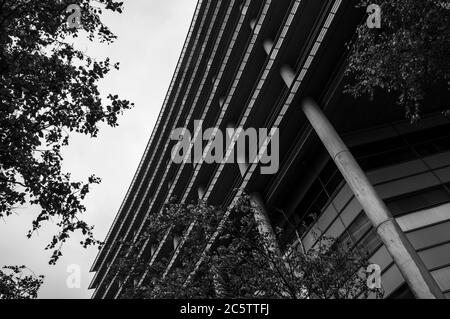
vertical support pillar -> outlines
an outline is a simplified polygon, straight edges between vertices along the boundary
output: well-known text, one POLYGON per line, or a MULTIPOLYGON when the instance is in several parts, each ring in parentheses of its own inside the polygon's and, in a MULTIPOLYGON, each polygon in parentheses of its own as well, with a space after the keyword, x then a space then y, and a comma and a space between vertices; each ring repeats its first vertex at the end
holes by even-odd
POLYGON ((151 256, 153 259, 153 257, 157 250, 157 245, 153 244, 152 243, 150 250, 151 248, 151 256))
POLYGON ((362 206, 367 216, 372 223, 381 239, 415 296, 422 299, 445 299, 442 292, 426 267, 390 212, 373 187, 357 162, 324 114, 314 100, 310 99, 305 99, 302 103, 302 107, 303 111, 350 187, 362 206))
POLYGON ((203 200, 204 194, 205 196, 206 191, 205 187, 202 186, 204 185, 200 185, 198 188, 198 198, 199 200, 203 200))
POLYGON ((226 289, 224 285, 223 286, 223 281, 222 277, 219 272, 219 271, 216 267, 212 267, 211 272, 212 272, 213 280, 213 284, 216 297, 217 298, 222 299, 220 298, 225 298, 227 295, 226 289))
POLYGON ((264 242, 265 247, 269 253, 276 255, 281 256, 281 251, 279 247, 275 233, 269 219, 263 200, 259 194, 254 193, 250 196, 251 198, 251 203, 253 208, 255 221, 256 221, 259 232, 264 239, 265 243, 264 242))
POLYGON ((295 74, 291 67, 287 65, 283 65, 280 70, 280 74, 287 87, 290 87, 292 84, 295 78, 295 74))
POLYGON ((175 251, 180 243, 182 239, 180 236, 176 235, 174 235, 172 239, 173 243, 173 250, 175 251))
POLYGON ((273 45, 273 41, 270 39, 265 39, 263 43, 263 45, 264 51, 265 51, 267 55, 269 55, 272 49, 273 45))

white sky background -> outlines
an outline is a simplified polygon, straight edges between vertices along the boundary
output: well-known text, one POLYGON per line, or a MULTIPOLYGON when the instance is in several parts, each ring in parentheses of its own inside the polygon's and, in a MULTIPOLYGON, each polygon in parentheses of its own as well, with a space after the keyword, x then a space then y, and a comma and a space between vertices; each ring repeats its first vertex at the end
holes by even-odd
MULTIPOLYGON (((94 225, 97 238, 103 240, 120 206, 136 170, 159 113, 192 19, 197 0, 127 0, 123 14, 109 14, 104 16, 104 21, 119 38, 110 46, 95 44, 79 44, 88 55, 99 58, 109 56, 113 62, 119 61, 122 65, 120 71, 112 71, 110 75, 99 84, 103 94, 114 93, 135 103, 135 108, 125 113, 119 120, 119 126, 115 128, 104 127, 96 139, 80 136, 72 136, 70 146, 64 150, 64 172, 71 172, 73 180, 84 180, 93 173, 102 178, 102 183, 93 187, 85 203, 87 208, 84 218, 89 224, 94 225)), ((17 214, 0 221, 0 265, 25 265, 38 274, 46 275, 45 282, 39 293, 39 298, 90 298, 92 292, 87 289, 93 274, 88 272, 98 251, 97 248, 84 249, 79 245, 80 237, 77 233, 64 247, 63 254, 56 266, 51 266, 47 263, 52 252, 43 250, 56 230, 48 223, 30 241, 26 237, 26 233, 31 227, 31 220, 36 217, 37 209, 25 208, 17 210, 17 214), (73 264, 79 265, 81 269, 81 289, 68 289, 66 282, 68 276, 67 267, 73 264)))

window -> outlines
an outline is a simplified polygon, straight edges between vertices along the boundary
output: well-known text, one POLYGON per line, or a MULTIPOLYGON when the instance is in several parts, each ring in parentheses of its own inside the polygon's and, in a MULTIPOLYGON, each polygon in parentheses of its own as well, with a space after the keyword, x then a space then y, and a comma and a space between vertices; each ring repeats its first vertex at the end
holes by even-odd
POLYGON ((377 248, 381 245, 381 241, 375 230, 372 226, 370 222, 363 211, 347 229, 342 235, 339 239, 339 245, 344 248, 353 247, 356 243, 359 250, 364 253, 373 254, 377 248))
POLYGON ((441 152, 445 151, 450 150, 450 136, 443 138, 435 141, 434 144, 436 148, 439 152, 441 152))
POLYGON ((407 284, 403 284, 403 285, 392 293, 389 297, 391 299, 415 299, 414 295, 407 284))
POLYGON ((414 132, 401 136, 394 137, 387 139, 353 147, 351 150, 364 170, 369 170, 409 160, 418 158, 418 154, 421 156, 426 156, 449 150, 450 150, 450 124, 445 124, 430 129, 414 132))
POLYGON ((386 203, 391 212, 393 216, 397 216, 428 208, 437 205, 450 201, 450 194, 441 186, 425 190, 399 197, 387 200, 386 203))
POLYGON ((363 238, 358 245, 358 247, 362 252, 366 252, 370 255, 371 255, 379 248, 382 243, 375 229, 376 228, 372 228, 363 238))
POLYGON ((445 242, 450 240, 450 221, 442 223, 423 228, 407 233, 408 238, 416 250, 421 249, 435 245, 440 243, 445 242))
POLYGON ((443 266, 444 265, 450 264, 450 243, 442 245, 423 251, 420 252, 419 255, 422 259, 427 267, 428 268, 430 269, 443 266))
POLYGON ((450 289, 450 267, 446 267, 434 271, 432 272, 432 276, 434 277, 442 291, 449 291, 450 289))
POLYGON ((354 242, 357 243, 368 231, 371 227, 371 223, 367 217, 366 218, 365 212, 362 212, 348 228, 347 230, 354 242))
POLYGON ((368 171, 366 170, 371 170, 376 168, 388 166, 394 163, 404 162, 415 158, 416 155, 411 148, 407 147, 403 147, 401 148, 387 151, 365 157, 358 159, 358 161, 363 170, 368 171))
MULTIPOLYGON (((450 186, 438 184, 448 182, 444 177, 450 174, 441 168, 433 173, 428 171, 428 167, 437 168, 429 163, 431 158, 438 158, 441 164, 449 162, 444 152, 450 150, 450 123, 436 127, 353 147, 351 151, 376 186, 377 191, 385 201, 389 209, 395 217, 443 204, 450 201, 450 186), (420 156, 435 155, 421 160, 420 156)), ((330 159, 321 171, 296 208, 295 216, 296 226, 301 235, 307 236, 306 232, 313 228, 318 228, 327 234, 336 234, 343 245, 351 244, 363 247, 371 253, 381 244, 362 208, 344 181, 334 162, 330 159), (341 231, 342 226, 337 227, 338 218, 333 220, 330 216, 337 217, 335 213, 329 214, 330 202, 333 203, 346 231, 341 231)), ((289 243, 292 239, 294 234, 289 234, 286 238, 289 243)), ((305 238, 308 243, 310 238, 305 238)))

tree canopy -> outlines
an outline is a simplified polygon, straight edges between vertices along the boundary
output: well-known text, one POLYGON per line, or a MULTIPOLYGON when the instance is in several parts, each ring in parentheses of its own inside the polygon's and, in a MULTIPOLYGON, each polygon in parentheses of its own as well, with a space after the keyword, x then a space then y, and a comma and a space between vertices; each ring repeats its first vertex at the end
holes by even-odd
MULTIPOLYGON (((396 95, 398 105, 405 108, 406 117, 415 122, 419 120, 421 111, 426 107, 423 102, 430 87, 440 83, 445 85, 448 92, 450 77, 450 64, 448 60, 450 53, 450 0, 360 0, 358 5, 365 9, 370 4, 378 4, 381 9, 381 28, 368 28, 365 22, 357 28, 357 36, 351 46, 348 68, 346 73, 351 80, 344 91, 356 97, 367 95, 372 98, 377 90, 383 90, 396 95)), ((444 112, 449 109, 450 105, 441 105, 444 112)))
POLYGON ((69 4, 77 4, 81 9, 81 28, 72 28, 67 22, 70 13, 66 12, 69 1, 51 0, 0 0, 0 217, 9 216, 16 208, 28 203, 41 208, 28 234, 29 238, 43 223, 52 219, 60 229, 46 248, 54 251, 49 263, 55 263, 61 253, 61 246, 74 231, 81 231, 85 239, 80 243, 85 247, 100 242, 93 237, 92 227, 81 219, 81 215, 86 209, 83 202, 92 185, 101 182, 94 174, 82 182, 72 180, 70 173, 63 172, 61 150, 69 144, 69 137, 73 132, 96 137, 103 122, 112 127, 117 125, 118 116, 125 110, 132 107, 132 103, 112 93, 105 96, 99 91, 98 83, 110 70, 119 68, 119 64, 111 62, 109 58, 97 61, 74 47, 69 41, 85 35, 89 40, 109 44, 117 38, 101 20, 102 11, 122 13, 123 3, 113 0, 71 0, 69 4))
POLYGON ((202 202, 195 204, 180 204, 175 201, 168 204, 160 214, 150 217, 144 233, 137 242, 128 242, 117 264, 112 268, 111 277, 116 276, 123 285, 121 298, 284 298, 301 299, 312 298, 325 299, 332 298, 341 299, 354 298, 371 294, 376 297, 382 296, 382 290, 367 286, 368 275, 366 270, 369 263, 366 253, 353 247, 344 247, 337 239, 322 237, 318 239, 316 247, 305 252, 300 243, 285 245, 282 255, 267 249, 267 242, 272 240, 258 231, 258 223, 254 216, 254 208, 248 196, 244 195, 239 199, 229 215, 220 209, 202 202), (144 244, 157 246, 169 231, 169 243, 173 237, 180 247, 174 263, 168 268, 172 255, 161 256, 151 265, 143 260, 139 253, 144 244), (205 248, 216 230, 218 230, 214 244, 208 252, 205 248), (204 258, 202 263, 198 264, 202 253, 204 258))
POLYGON ((44 276, 37 276, 31 271, 24 266, 4 266, 0 271, 0 299, 33 299, 37 298, 37 293, 43 282, 44 276))

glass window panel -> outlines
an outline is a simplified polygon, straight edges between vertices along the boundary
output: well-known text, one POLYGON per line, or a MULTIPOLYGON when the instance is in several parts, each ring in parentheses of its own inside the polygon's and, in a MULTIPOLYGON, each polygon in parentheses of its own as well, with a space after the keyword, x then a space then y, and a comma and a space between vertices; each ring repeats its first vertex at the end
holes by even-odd
POLYGON ((343 181, 343 177, 339 171, 337 171, 328 182, 325 186, 325 187, 327 191, 330 196, 334 194, 335 192, 339 187, 343 181))
POLYGON ((443 266, 449 264, 450 264, 450 244, 446 244, 441 246, 435 247, 418 253, 424 262, 426 266, 430 269, 443 266))
POLYGON ((314 202, 317 198, 323 191, 319 181, 317 179, 310 187, 302 200, 299 205, 296 209, 296 213, 300 216, 301 216, 310 209, 314 202))
POLYGON ((318 234, 313 232, 314 231, 311 231, 302 239, 303 245, 306 251, 307 251, 312 247, 315 242, 317 237, 318 237, 318 234))
MULTIPOLYGON (((375 299, 377 298, 375 293, 369 293, 368 297, 366 298, 369 299, 375 299)), ((358 299, 364 299, 365 295, 364 297, 364 294, 362 294, 358 296, 358 299)))
POLYGON ((362 207, 358 200, 354 197, 350 203, 347 206, 341 213, 341 218, 344 224, 344 225, 349 226, 354 220, 362 211, 362 207))
POLYGON ((385 246, 381 246, 376 252, 370 259, 370 262, 379 265, 382 270, 383 271, 387 266, 391 264, 393 260, 386 248, 385 246))
POLYGON ((407 284, 403 284, 403 285, 392 293, 389 297, 389 298, 394 299, 415 299, 414 295, 407 284))
POLYGON ((344 249, 347 250, 351 249, 354 245, 354 244, 348 232, 346 230, 341 236, 338 241, 339 248, 340 247, 344 249))
POLYGON ((422 156, 426 156, 434 154, 438 152, 438 150, 436 146, 428 142, 425 143, 414 145, 414 149, 422 156))
POLYGON ((450 164, 450 152, 445 152, 443 153, 442 153, 427 157, 424 158, 424 160, 431 168, 435 168, 442 167, 450 164))
POLYGON ((397 266, 396 265, 392 265, 384 274, 382 274, 381 280, 382 286, 385 292, 385 297, 389 297, 393 291, 394 291, 404 283, 404 280, 397 266))
POLYGON ((389 208, 394 216, 397 216, 406 213, 424 209, 446 202, 450 200, 450 195, 441 187, 437 188, 421 191, 423 192, 407 195, 400 198, 392 199, 385 202, 389 208))
POLYGON ((327 184, 330 179, 336 174, 338 170, 335 164, 332 160, 329 160, 325 167, 323 169, 320 174, 320 177, 321 181, 325 184, 327 184))
POLYGON ((311 214, 317 218, 319 217, 324 207, 327 203, 329 199, 328 195, 323 191, 322 191, 312 204, 309 209, 308 214, 311 214))
POLYGON ((367 173, 369 180, 374 184, 380 183, 399 178, 410 175, 423 172, 428 170, 426 165, 420 160, 414 160, 416 161, 411 161, 372 171, 367 173))
POLYGON ((381 244, 382 243, 379 237, 374 228, 372 228, 369 233, 367 233, 358 245, 358 248, 362 251, 366 252, 370 255, 374 253, 376 250, 381 244))
POLYGON ((332 238, 339 238, 345 230, 345 228, 340 219, 336 219, 334 223, 330 227, 325 234, 325 236, 332 238))
POLYGON ((445 267, 447 268, 440 269, 432 272, 432 276, 434 277, 442 291, 445 291, 450 290, 450 267, 445 267))
POLYGON ((407 161, 413 159, 417 157, 415 153, 408 147, 405 147, 398 149, 373 155, 369 157, 358 159, 358 161, 363 170, 370 170, 381 167, 388 166, 392 164, 407 161))
POLYGON ((334 209, 333 205, 329 205, 327 209, 324 212, 319 218, 315 226, 313 227, 316 227, 322 231, 326 231, 325 230, 337 216, 336 210, 334 209))
POLYGON ((418 228, 427 226, 441 222, 446 221, 450 219, 450 203, 441 205, 421 211, 401 216, 396 219, 400 226, 403 231, 407 232, 418 228))
POLYGON ((446 151, 450 149, 450 136, 448 137, 434 141, 434 143, 436 147, 439 151, 446 151))
POLYGON ((404 136, 404 140, 405 138, 409 144, 416 144, 421 143, 421 144, 426 142, 430 143, 435 140, 444 136, 448 136, 448 134, 450 130, 450 125, 446 124, 445 125, 441 125, 426 129, 427 130, 419 130, 408 134, 404 136))
POLYGON ((358 158, 364 157, 373 154, 375 150, 382 150, 399 148, 405 146, 405 143, 403 139, 398 137, 391 138, 385 139, 381 141, 377 141, 370 143, 368 143, 354 147, 351 150, 355 157, 358 158))
POLYGON ((438 244, 443 242, 450 241, 450 221, 445 223, 441 224, 421 229, 412 232, 407 234, 408 238, 416 250, 422 249, 422 248, 438 244))
POLYGON ((358 242, 367 232, 372 226, 369 220, 364 213, 361 213, 355 220, 348 229, 347 229, 351 237, 353 238, 354 242, 358 242))
POLYGON ((449 182, 450 180, 450 167, 446 167, 435 171, 435 172, 441 180, 445 183, 449 182))
POLYGON ((430 173, 426 173, 395 181, 386 184, 378 185, 375 187, 379 194, 383 199, 398 196, 434 186, 438 185, 440 182, 434 175, 430 173))
POLYGON ((350 189, 348 185, 345 185, 341 190, 335 197, 333 201, 338 211, 342 210, 342 209, 348 202, 352 197, 353 196, 353 192, 350 189))

